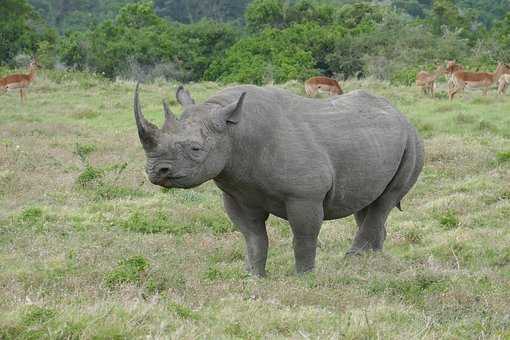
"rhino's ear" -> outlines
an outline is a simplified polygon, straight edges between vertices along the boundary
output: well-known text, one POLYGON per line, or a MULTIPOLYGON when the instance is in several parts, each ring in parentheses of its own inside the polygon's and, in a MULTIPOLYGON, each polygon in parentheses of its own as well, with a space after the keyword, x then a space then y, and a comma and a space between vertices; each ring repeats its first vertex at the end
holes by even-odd
POLYGON ((151 150, 157 146, 157 138, 159 131, 157 127, 153 124, 145 119, 142 112, 139 100, 139 83, 137 83, 134 98, 134 115, 138 130, 138 134, 141 142, 145 150, 151 150))
POLYGON ((196 104, 195 103, 188 90, 186 90, 181 84, 177 89, 176 94, 176 98, 177 100, 183 107, 196 104))
POLYGON ((165 119, 165 121, 162 128, 163 131, 169 131, 174 128, 177 124, 177 120, 175 116, 172 112, 169 107, 168 101, 167 100, 163 100, 163 104, 165 119))
POLYGON ((243 92, 238 100, 224 107, 218 111, 217 115, 218 125, 224 127, 228 123, 232 124, 236 124, 240 121, 243 104, 246 93, 247 92, 243 92))

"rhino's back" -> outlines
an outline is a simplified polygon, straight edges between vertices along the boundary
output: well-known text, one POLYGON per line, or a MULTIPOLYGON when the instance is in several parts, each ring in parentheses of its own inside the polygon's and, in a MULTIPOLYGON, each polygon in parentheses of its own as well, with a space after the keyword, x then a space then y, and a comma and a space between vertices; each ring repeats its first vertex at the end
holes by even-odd
POLYGON ((285 120, 299 124, 313 123, 318 120, 343 121, 348 124, 358 124, 365 120, 392 121, 396 119, 400 121, 403 116, 384 98, 372 95, 362 90, 356 90, 346 94, 325 99, 315 99, 303 97, 282 89, 274 87, 261 87, 250 85, 245 85, 227 88, 210 98, 206 102, 225 105, 236 101, 243 92, 248 93, 243 106, 245 113, 242 118, 250 121, 271 122, 271 126, 280 127, 272 124, 285 120))
MULTIPOLYGON (((325 100, 304 98, 279 89, 241 86, 225 90, 220 96, 220 101, 231 102, 243 92, 247 92, 241 121, 235 129, 236 138, 239 142, 239 149, 236 153, 240 169, 249 165, 249 171, 245 171, 241 180, 243 189, 251 187, 262 196, 270 196, 270 207, 284 207, 276 202, 294 196, 305 198, 320 194, 324 199, 325 219, 333 219, 349 215, 373 202, 385 189, 397 171, 410 133, 415 132, 403 115, 384 99, 359 90, 325 100)), ((269 211, 284 218, 285 211, 269 211)))

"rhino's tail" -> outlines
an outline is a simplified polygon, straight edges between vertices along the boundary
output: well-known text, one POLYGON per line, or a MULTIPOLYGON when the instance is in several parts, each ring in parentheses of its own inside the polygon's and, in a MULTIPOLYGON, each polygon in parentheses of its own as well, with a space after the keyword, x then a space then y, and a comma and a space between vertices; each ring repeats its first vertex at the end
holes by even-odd
POLYGON ((401 211, 403 211, 401 207, 401 202, 399 201, 396 205, 397 208, 401 211))

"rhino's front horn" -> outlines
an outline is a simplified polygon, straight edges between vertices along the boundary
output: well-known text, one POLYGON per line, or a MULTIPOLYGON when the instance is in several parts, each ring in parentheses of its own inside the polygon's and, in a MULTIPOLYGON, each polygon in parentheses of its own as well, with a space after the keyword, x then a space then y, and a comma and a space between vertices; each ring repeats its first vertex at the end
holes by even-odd
POLYGON ((163 131, 169 131, 177 125, 177 120, 175 116, 171 111, 167 100, 163 100, 163 105, 165 116, 165 120, 164 124, 162 128, 163 131))
POLYGON ((153 124, 145 119, 142 112, 139 100, 139 83, 137 83, 134 98, 134 110, 135 120, 137 125, 139 138, 145 150, 153 149, 157 144, 157 136, 159 131, 157 127, 153 124))

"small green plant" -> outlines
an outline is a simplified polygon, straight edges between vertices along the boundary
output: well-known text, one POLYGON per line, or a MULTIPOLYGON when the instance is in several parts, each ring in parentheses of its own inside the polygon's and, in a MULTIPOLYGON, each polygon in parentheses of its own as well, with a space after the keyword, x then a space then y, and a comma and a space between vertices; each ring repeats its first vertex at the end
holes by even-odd
POLYGON ((42 307, 36 306, 29 306, 22 316, 22 323, 27 326, 31 326, 47 322, 49 320, 55 317, 56 313, 54 310, 42 307))
POLYGON ((148 260, 141 256, 135 256, 119 261, 117 267, 105 275, 105 283, 108 288, 113 288, 122 284, 126 283, 130 283, 139 285, 142 281, 143 275, 150 267, 148 260))
POLYGON ((186 306, 176 303, 173 302, 169 304, 169 308, 175 312, 180 318, 185 319, 196 320, 199 318, 197 313, 195 312, 190 308, 186 306))
POLYGON ((193 219, 194 224, 202 226, 206 229, 213 231, 214 234, 223 234, 233 232, 235 229, 234 225, 228 219, 225 214, 215 212, 215 213, 202 214, 193 219))
POLYGON ((46 216, 41 208, 37 207, 28 207, 23 210, 14 220, 17 225, 24 228, 28 228, 28 229, 41 231, 44 227, 48 219, 48 216, 46 216))
POLYGON ((33 224, 41 220, 43 213, 42 209, 37 207, 30 207, 25 209, 24 209, 20 215, 19 218, 20 221, 29 224, 33 224))
POLYGON ((81 187, 85 187, 90 184, 94 182, 99 180, 104 175, 104 171, 101 169, 96 168, 88 164, 87 164, 85 168, 78 177, 76 181, 77 184, 81 187))
POLYGON ((225 327, 225 333, 233 338, 248 339, 256 338, 256 336, 249 330, 244 329, 239 322, 235 322, 230 324, 225 327))
POLYGON ((77 155, 84 164, 88 164, 88 158, 91 153, 97 150, 97 147, 93 144, 84 144, 76 143, 75 146, 74 154, 77 155))
POLYGON ((160 211, 152 214, 148 214, 140 212, 135 212, 119 225, 123 228, 130 231, 149 234, 154 233, 166 233, 180 235, 193 232, 195 230, 192 225, 185 223, 179 223, 172 219, 162 212, 160 211))
POLYGON ((501 151, 496 154, 496 161, 499 163, 503 163, 510 162, 510 151, 501 151))
POLYGON ((211 264, 207 269, 203 276, 209 281, 232 280, 239 280, 244 278, 248 276, 244 269, 240 270, 236 268, 228 267, 222 268, 218 265, 211 264))
POLYGON ((459 226, 460 222, 457 215, 455 211, 449 209, 444 213, 439 215, 438 218, 440 225, 445 229, 450 230, 448 229, 453 229, 459 226))
POLYGON ((408 229, 404 229, 402 233, 402 235, 405 240, 406 241, 411 244, 416 244, 420 243, 423 239, 423 235, 422 231, 416 228, 410 228, 408 229))

